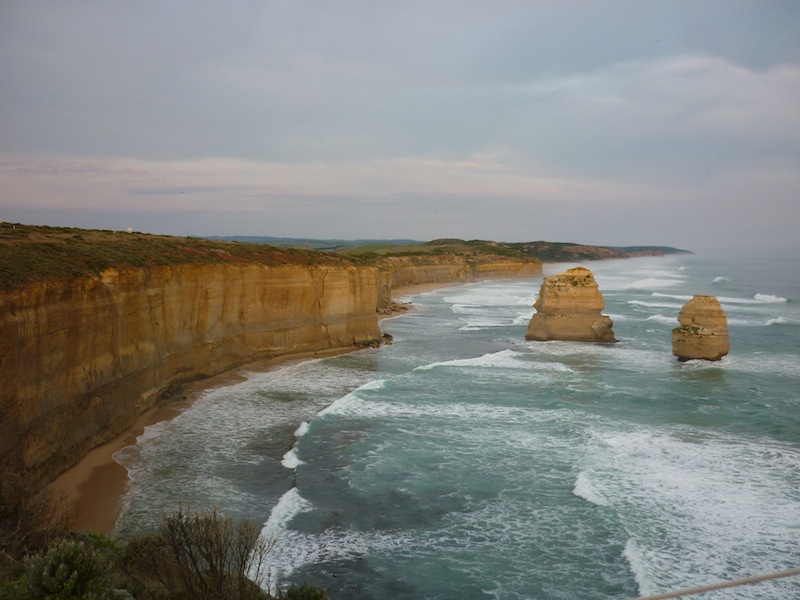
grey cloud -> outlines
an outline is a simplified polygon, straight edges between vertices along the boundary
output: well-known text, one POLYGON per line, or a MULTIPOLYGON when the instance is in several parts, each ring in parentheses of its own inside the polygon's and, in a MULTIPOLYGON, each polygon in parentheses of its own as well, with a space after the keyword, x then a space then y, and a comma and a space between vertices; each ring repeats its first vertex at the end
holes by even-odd
MULTIPOLYGON (((173 233, 215 233, 214 227, 248 230, 263 222, 275 227, 264 234, 345 236, 361 227, 385 230, 388 237, 565 237, 549 230, 576 213, 588 216, 566 231, 591 237, 593 224, 611 228, 606 242, 621 243, 635 223, 651 222, 653 238, 678 225, 668 205, 672 196, 708 216, 735 205, 745 214, 760 189, 764 230, 800 216, 788 201, 800 153, 800 5, 793 1, 596 0, 388 1, 237 0, 224 4, 184 1, 119 3, 45 0, 2 3, 0 14, 0 178, 27 202, 90 202, 95 210, 114 212, 135 204, 158 226, 174 225, 173 233), (199 161, 231 160, 207 175, 199 161), (467 162, 491 168, 477 178, 467 162), (186 203, 186 190, 208 203, 186 203), (223 220, 213 199, 230 207, 223 220), (628 184, 638 191, 615 196, 628 184), (537 236, 525 221, 544 229, 537 236)), ((18 200, 0 196, 0 201, 21 211, 18 200)))

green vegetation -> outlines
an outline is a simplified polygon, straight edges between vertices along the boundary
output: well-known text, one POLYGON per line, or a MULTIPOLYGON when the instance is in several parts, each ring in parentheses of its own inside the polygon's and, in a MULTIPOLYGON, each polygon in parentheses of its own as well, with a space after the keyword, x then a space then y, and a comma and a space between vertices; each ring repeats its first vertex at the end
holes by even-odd
MULTIPOLYGON (((181 510, 163 517, 155 533, 126 540, 113 540, 100 536, 67 531, 62 508, 45 493, 31 494, 30 489, 19 477, 3 474, 0 485, 0 600, 122 600, 126 599, 169 600, 269 600, 274 598, 254 582, 263 579, 265 559, 273 549, 271 543, 263 538, 257 525, 247 520, 235 522, 215 509, 204 511, 181 510)), ((305 583, 279 592, 277 599, 324 600, 328 597, 323 590, 305 583)))
POLYGON ((410 244, 369 244, 352 247, 340 250, 336 253, 359 259, 368 260, 388 256, 415 256, 426 255, 430 256, 474 254, 495 255, 528 259, 537 257, 515 248, 511 244, 480 240, 438 239, 429 242, 410 244))
POLYGON ((480 240, 440 239, 427 242, 408 240, 355 240, 311 240, 291 238, 237 238, 248 242, 213 239, 175 237, 135 233, 38 226, 5 223, 0 225, 0 291, 6 291, 39 281, 97 275, 109 267, 128 268, 182 264, 257 263, 271 266, 284 265, 306 265, 379 264, 382 258, 390 256, 408 256, 431 257, 447 255, 488 255, 548 262, 577 262, 601 259, 686 252, 669 247, 641 246, 627 248, 591 246, 570 243, 542 242, 509 243, 480 240), (269 240, 282 246, 264 244, 264 240, 269 240))
POLYGON ((248 244, 136 233, 33 226, 5 223, 0 226, 0 290, 8 290, 38 281, 96 275, 112 266, 118 268, 181 264, 256 263, 269 265, 308 264, 335 264, 350 263, 345 257, 303 249, 278 248, 261 244, 248 244))

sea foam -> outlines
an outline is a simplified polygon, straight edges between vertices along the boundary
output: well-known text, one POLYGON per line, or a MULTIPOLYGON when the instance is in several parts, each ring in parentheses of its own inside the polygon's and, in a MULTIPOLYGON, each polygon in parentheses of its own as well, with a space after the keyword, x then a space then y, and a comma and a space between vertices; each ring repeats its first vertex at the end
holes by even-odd
POLYGON ((300 460, 297 454, 296 448, 293 449, 284 454, 281 464, 286 468, 292 470, 296 469, 300 465, 304 464, 302 460, 300 460))
POLYGON ((758 293, 754 295, 754 299, 758 302, 767 303, 784 303, 789 300, 786 298, 774 295, 758 293))
POLYGON ((610 503, 602 494, 597 491, 593 485, 590 473, 586 471, 583 471, 578 474, 573 490, 574 494, 585 499, 590 502, 599 506, 606 506, 610 503))

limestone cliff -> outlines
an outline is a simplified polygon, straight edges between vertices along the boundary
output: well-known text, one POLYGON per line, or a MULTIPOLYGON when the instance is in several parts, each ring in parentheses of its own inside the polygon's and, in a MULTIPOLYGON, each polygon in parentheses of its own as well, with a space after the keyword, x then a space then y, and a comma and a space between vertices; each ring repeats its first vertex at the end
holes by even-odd
POLYGON ((391 291, 396 288, 429 283, 468 282, 483 278, 523 277, 540 275, 541 271, 541 262, 535 259, 489 255, 446 254, 442 255, 394 256, 382 257, 374 263, 380 269, 382 277, 378 309, 382 310, 391 304, 391 291))
MULTIPOLYGON (((94 276, 36 280, 0 291, 0 467, 26 471, 43 482, 77 462, 90 449, 122 433, 172 384, 213 375, 251 361, 278 355, 370 344, 380 339, 377 314, 391 305, 392 288, 421 283, 470 281, 482 277, 534 276, 541 271, 540 261, 497 256, 442 255, 383 258, 375 264, 357 265, 321 256, 316 263, 275 266, 249 262, 183 263, 165 266, 110 268, 94 276)), ((229 254, 239 249, 231 245, 223 250, 212 248, 210 252, 229 254)), ((188 250, 200 252, 205 247, 194 243, 188 250)), ((307 255, 289 258, 310 263, 307 255)))
POLYGON ((345 266, 268 266, 253 264, 186 265, 108 270, 95 277, 38 282, 0 294, 0 374, 0 466, 29 472, 41 480, 49 479, 76 462, 91 448, 122 433, 171 383, 212 375, 242 364, 275 355, 370 343, 381 337, 376 314, 380 276, 377 268, 345 266))
POLYGON ((679 314, 678 319, 680 326, 672 330, 672 346, 673 354, 683 361, 692 359, 719 360, 729 352, 730 346, 727 324, 727 318, 716 297, 703 295, 696 295, 683 306, 679 314))
POLYGON ((532 316, 525 339, 541 341, 554 340, 600 342, 617 342, 614 336, 610 317, 600 314, 605 305, 604 300, 592 273, 589 269, 579 267, 570 269, 563 273, 546 278, 541 285, 539 296, 534 306, 537 312, 532 316))

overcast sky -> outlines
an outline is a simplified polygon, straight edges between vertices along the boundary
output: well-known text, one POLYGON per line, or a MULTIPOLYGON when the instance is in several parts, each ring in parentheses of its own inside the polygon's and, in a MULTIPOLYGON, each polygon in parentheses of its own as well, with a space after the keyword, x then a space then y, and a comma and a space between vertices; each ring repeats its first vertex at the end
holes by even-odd
POLYGON ((608 245, 660 244, 710 253, 724 251, 800 253, 800 3, 796 0, 550 0, 307 0, 0 0, 0 216, 4 221, 188 235, 262 235, 327 238, 477 238, 504 241, 568 241, 608 245))

